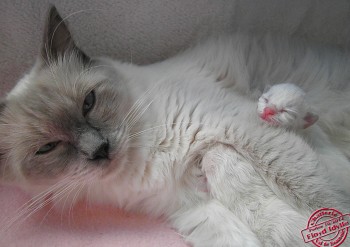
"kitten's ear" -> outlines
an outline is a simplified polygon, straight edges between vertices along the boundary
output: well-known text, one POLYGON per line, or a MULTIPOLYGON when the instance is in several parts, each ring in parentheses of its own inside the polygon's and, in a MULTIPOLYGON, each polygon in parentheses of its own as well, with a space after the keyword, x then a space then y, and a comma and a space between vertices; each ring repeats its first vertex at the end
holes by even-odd
POLYGON ((303 128, 305 129, 311 126, 319 119, 318 115, 315 114, 310 112, 307 112, 305 117, 303 119, 305 122, 303 128))
POLYGON ((41 52, 42 59, 44 60, 45 64, 49 64, 53 61, 57 61, 61 57, 63 57, 65 53, 74 52, 81 58, 83 62, 89 62, 90 58, 76 46, 66 25, 57 10, 53 5, 50 10, 45 28, 42 47, 41 52))

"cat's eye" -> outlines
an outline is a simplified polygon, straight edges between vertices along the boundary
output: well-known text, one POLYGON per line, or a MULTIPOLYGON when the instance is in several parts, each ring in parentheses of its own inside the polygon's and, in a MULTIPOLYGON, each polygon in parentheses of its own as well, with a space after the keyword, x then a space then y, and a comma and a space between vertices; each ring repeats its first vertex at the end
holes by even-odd
POLYGON ((95 95, 94 91, 91 91, 85 98, 83 105, 83 114, 84 116, 88 114, 91 110, 93 107, 95 103, 95 95))
POLYGON ((59 141, 55 142, 51 142, 44 145, 39 148, 40 149, 36 152, 36 156, 37 155, 45 154, 53 150, 59 143, 59 141))
POLYGON ((263 99, 265 103, 268 103, 270 101, 268 99, 264 97, 263 99))

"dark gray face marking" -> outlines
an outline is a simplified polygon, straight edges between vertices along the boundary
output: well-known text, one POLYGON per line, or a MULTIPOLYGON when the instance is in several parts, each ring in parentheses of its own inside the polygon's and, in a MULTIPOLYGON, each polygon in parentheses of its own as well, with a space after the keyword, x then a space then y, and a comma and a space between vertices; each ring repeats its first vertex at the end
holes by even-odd
POLYGON ((38 183, 41 179, 45 181, 69 174, 84 170, 103 169, 107 171, 127 162, 120 161, 120 154, 126 150, 125 145, 129 130, 123 120, 134 102, 130 94, 123 76, 105 61, 95 60, 86 64, 85 56, 75 45, 66 26, 58 14, 56 9, 52 8, 50 12, 42 50, 42 56, 38 57, 38 66, 34 66, 31 72, 18 83, 26 83, 19 86, 6 97, 6 104, 0 100, 0 161, 6 161, 5 165, 0 168, 0 175, 10 181, 17 178, 24 179, 33 183, 38 183))
POLYGON ((90 59, 87 55, 76 46, 66 25, 61 17, 58 13, 56 8, 52 7, 49 13, 47 22, 45 27, 45 31, 43 39, 43 43, 41 51, 42 57, 46 63, 44 64, 49 64, 53 61, 57 61, 59 58, 63 57, 65 53, 75 52, 81 59, 85 63, 89 63, 90 59))
POLYGON ((79 134, 79 138, 78 147, 79 151, 83 153, 89 160, 93 160, 108 159, 109 151, 109 143, 108 139, 102 136, 97 130, 90 127, 79 134))

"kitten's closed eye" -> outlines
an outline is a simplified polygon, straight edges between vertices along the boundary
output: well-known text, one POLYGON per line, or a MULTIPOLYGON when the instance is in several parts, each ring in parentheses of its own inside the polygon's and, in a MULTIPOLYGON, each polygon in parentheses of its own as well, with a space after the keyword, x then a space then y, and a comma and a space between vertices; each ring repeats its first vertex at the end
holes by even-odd
POLYGON ((85 98, 83 105, 83 115, 85 116, 90 112, 93 107, 95 103, 95 99, 96 100, 94 91, 91 91, 85 98))
POLYGON ((312 125, 317 121, 318 115, 308 112, 308 106, 305 102, 305 92, 300 88, 293 84, 289 83, 280 83, 282 84, 277 84, 270 88, 268 92, 264 94, 259 98, 258 105, 258 112, 261 118, 268 123, 277 126, 282 126, 298 128, 306 128, 312 125))
POLYGON ((51 142, 44 145, 40 147, 38 151, 37 150, 36 155, 40 155, 48 153, 53 150, 54 150, 54 149, 60 142, 61 141, 57 141, 55 142, 51 142))

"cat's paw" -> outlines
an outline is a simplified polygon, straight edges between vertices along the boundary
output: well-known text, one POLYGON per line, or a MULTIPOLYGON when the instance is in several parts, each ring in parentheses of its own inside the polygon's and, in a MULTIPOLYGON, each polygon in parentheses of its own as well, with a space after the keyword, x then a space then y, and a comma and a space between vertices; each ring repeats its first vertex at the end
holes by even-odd
POLYGON ((302 128, 306 128, 314 124, 318 120, 318 116, 311 112, 305 100, 305 92, 300 88, 293 84, 289 83, 284 83, 280 84, 277 84, 273 86, 259 98, 257 110, 259 115, 262 120, 271 125, 276 126, 280 126, 299 129, 302 128))

